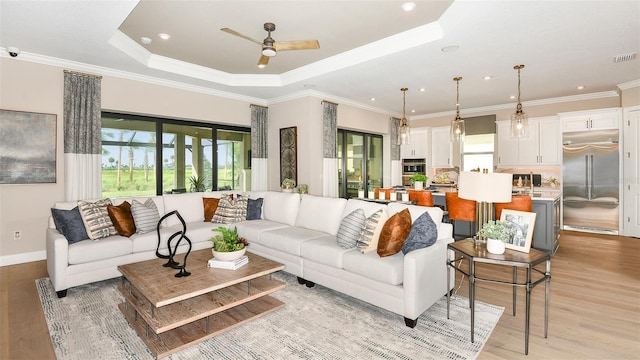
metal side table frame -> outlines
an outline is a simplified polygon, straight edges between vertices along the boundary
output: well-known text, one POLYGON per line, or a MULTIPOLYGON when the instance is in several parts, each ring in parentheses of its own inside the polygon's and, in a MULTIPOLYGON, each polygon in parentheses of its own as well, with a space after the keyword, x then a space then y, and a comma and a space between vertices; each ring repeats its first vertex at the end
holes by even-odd
MULTIPOLYGON (((508 249, 502 255, 491 254, 486 251, 486 245, 476 245, 472 239, 466 239, 448 244, 448 250, 454 251, 454 258, 447 260, 447 289, 450 289, 450 272, 452 268, 469 278, 469 297, 471 312, 471 342, 474 342, 475 283, 479 281, 511 285, 513 289, 513 316, 516 316, 516 287, 524 287, 526 291, 525 343, 525 355, 528 355, 530 315, 531 290, 539 284, 545 282, 545 304, 544 337, 547 338, 548 333, 549 301, 551 272, 550 274, 551 260, 550 255, 532 248, 529 253, 520 252, 508 249), (492 279, 482 278, 475 276, 475 263, 485 263, 513 267, 513 282, 492 279), (526 269, 526 281, 519 283, 517 279, 517 271, 519 267, 526 269), (469 266, 468 273, 456 266, 456 261, 467 259, 469 266), (543 271, 535 268, 538 264, 545 263, 545 270, 543 271), (532 272, 542 275, 532 282, 532 272)), ((447 318, 449 318, 450 296, 450 291, 447 291, 447 318)))

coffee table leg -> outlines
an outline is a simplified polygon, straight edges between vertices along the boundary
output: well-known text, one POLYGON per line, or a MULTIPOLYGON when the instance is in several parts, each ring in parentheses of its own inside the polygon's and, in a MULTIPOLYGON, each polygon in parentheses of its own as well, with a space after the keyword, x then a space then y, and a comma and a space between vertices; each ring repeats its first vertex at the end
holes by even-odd
POLYGON ((474 343, 474 323, 475 301, 475 269, 474 262, 469 258, 469 263, 470 273, 469 277, 470 287, 470 295, 471 315, 471 342, 474 343))

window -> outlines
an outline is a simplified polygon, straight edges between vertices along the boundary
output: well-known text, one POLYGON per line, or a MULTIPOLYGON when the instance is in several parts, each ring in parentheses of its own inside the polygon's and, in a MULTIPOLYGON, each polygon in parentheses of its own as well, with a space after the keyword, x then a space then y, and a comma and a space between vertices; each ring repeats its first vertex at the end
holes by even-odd
POLYGON ((250 129, 230 126, 111 113, 102 113, 102 195, 106 197, 148 195, 181 192, 229 189, 245 191, 250 190, 250 129))
POLYGON ((338 167, 339 197, 347 198, 357 197, 359 188, 374 188, 382 186, 382 177, 383 173, 382 162, 382 136, 338 129, 338 167))
POLYGON ((462 147, 462 165, 463 171, 469 171, 480 168, 481 169, 488 169, 491 173, 493 170, 494 150, 495 148, 494 144, 495 134, 480 134, 478 135, 466 135, 462 147))

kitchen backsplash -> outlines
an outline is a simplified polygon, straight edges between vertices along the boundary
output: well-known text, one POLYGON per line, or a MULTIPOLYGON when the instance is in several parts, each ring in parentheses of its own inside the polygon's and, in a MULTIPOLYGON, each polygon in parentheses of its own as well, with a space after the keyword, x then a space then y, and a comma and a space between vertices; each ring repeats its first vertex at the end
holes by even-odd
POLYGON ((554 187, 550 182, 551 178, 556 179, 558 186, 560 185, 561 169, 559 166, 551 167, 523 167, 503 168, 499 168, 494 171, 497 172, 503 173, 522 174, 527 174, 531 172, 535 174, 541 174, 542 178, 542 187, 554 187))

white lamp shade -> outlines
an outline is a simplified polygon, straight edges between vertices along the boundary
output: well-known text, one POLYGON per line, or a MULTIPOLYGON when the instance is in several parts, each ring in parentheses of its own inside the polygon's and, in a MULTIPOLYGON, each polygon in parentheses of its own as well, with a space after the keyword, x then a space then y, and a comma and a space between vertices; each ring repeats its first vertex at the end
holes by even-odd
POLYGON ((511 202, 512 188, 512 174, 508 173, 492 173, 470 172, 461 172, 458 181, 458 196, 463 199, 474 200, 480 202, 487 202, 500 203, 511 202))

